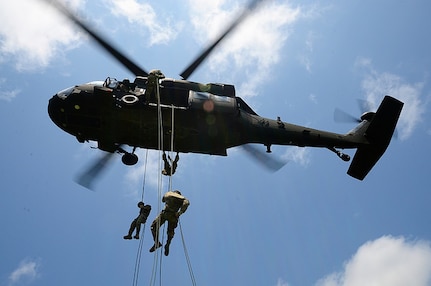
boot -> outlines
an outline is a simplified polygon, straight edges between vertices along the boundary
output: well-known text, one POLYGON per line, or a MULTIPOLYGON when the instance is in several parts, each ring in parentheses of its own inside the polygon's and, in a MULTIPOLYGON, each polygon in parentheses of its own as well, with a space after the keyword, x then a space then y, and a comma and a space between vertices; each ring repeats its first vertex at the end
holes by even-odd
POLYGON ((136 239, 139 239, 139 234, 137 234, 133 237, 136 239))
POLYGON ((132 234, 135 229, 136 225, 134 222, 132 222, 127 235, 122 238, 129 240, 132 239, 132 234))
POLYGON ((166 257, 167 256, 169 255, 169 249, 171 241, 173 237, 168 235, 167 241, 165 245, 165 249, 164 253, 166 257))
POLYGON ((149 252, 153 252, 158 248, 162 246, 162 245, 159 241, 156 245, 156 243, 150 248, 149 252))

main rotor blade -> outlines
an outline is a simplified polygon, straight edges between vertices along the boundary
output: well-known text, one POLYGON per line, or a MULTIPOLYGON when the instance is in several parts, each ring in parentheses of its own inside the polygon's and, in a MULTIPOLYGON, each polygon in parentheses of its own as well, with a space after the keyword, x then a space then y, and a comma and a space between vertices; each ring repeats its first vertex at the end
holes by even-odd
POLYGON ((54 0, 43 0, 55 8, 66 17, 73 22, 92 37, 95 41, 111 55, 116 59, 125 67, 130 71, 137 76, 148 76, 147 72, 136 64, 126 56, 122 53, 106 40, 90 28, 87 24, 80 20, 65 6, 58 1, 54 0))
POLYGON ((265 0, 252 0, 243 12, 239 16, 225 31, 225 32, 203 51, 201 53, 180 75, 183 79, 187 80, 189 77, 196 69, 208 56, 221 41, 230 33, 249 15, 256 9, 259 3, 265 0))
POLYGON ((113 157, 114 153, 105 152, 107 153, 103 155, 103 156, 93 162, 86 169, 86 170, 76 177, 75 182, 88 189, 93 190, 93 187, 94 183, 102 173, 104 171, 105 171, 111 158, 113 157))
POLYGON ((282 168, 282 167, 288 163, 288 161, 282 161, 269 155, 270 154, 265 153, 257 148, 253 145, 249 144, 241 145, 241 146, 250 156, 253 159, 263 166, 268 170, 271 172, 275 172, 282 168))

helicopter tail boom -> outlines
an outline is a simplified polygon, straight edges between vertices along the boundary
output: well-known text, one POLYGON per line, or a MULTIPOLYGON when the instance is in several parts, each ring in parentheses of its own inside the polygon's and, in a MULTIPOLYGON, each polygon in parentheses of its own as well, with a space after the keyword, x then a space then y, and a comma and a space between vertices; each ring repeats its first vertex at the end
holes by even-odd
POLYGON ((404 103, 390 96, 385 96, 383 100, 363 135, 370 144, 364 145, 359 147, 356 152, 349 168, 347 174, 359 180, 363 180, 387 149, 393 134, 404 103))

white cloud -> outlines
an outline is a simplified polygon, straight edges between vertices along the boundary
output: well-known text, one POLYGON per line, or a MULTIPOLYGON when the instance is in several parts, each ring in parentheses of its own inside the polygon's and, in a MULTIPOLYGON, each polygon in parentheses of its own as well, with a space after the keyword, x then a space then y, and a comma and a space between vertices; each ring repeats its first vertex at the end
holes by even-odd
POLYGON ((307 72, 311 73, 312 62, 311 57, 312 54, 314 50, 314 42, 316 38, 316 35, 312 32, 308 32, 305 44, 305 49, 300 53, 299 58, 300 63, 302 64, 307 71, 307 72))
POLYGON ((425 105, 421 100, 421 96, 424 85, 422 82, 412 83, 407 82, 401 77, 397 75, 385 72, 381 73, 377 72, 373 67, 370 59, 359 59, 356 64, 357 66, 366 68, 366 73, 365 78, 362 83, 362 87, 365 93, 366 99, 372 104, 377 107, 384 95, 388 95, 392 96, 404 102, 404 106, 397 127, 399 134, 401 140, 409 138, 418 124, 420 123, 425 112, 425 105))
POLYGON ((0 91, 0 100, 10 101, 17 96, 20 92, 20 90, 16 89, 8 91, 0 91))
POLYGON ((279 278, 276 285, 279 286, 289 286, 289 284, 283 280, 284 279, 279 278))
MULTIPOLYGON (((156 150, 138 149, 136 152, 139 158, 138 166, 135 166, 128 171, 126 175, 126 180, 134 186, 138 185, 142 185, 142 181, 145 175, 146 183, 153 187, 157 187, 161 181, 161 171, 163 167, 162 162, 161 152, 156 150)), ((132 188, 136 190, 136 187, 132 188)))
POLYGON ((287 149, 285 153, 282 157, 282 159, 288 161, 288 162, 292 161, 299 164, 303 166, 307 166, 309 164, 310 160, 310 154, 309 149, 308 149, 304 147, 291 147, 287 149))
POLYGON ((109 0, 108 6, 111 7, 111 13, 117 16, 126 17, 129 23, 139 25, 147 28, 150 34, 149 45, 160 44, 165 44, 175 38, 178 32, 167 23, 163 25, 167 20, 160 21, 160 15, 157 15, 151 4, 145 3, 140 3, 135 0, 109 0))
MULTIPOLYGON (((71 28, 71 24, 65 18, 61 16, 41 1, 17 0, 5 2, 0 12, 0 18, 3 22, 0 26, 0 63, 12 59, 17 70, 34 70, 45 67, 59 54, 64 50, 70 49, 76 47, 79 43, 79 34, 71 28)), ((72 10, 82 4, 82 0, 67 1, 72 10)))
MULTIPOLYGON (((281 50, 289 35, 289 28, 298 20, 301 13, 301 8, 294 8, 288 3, 273 1, 264 5, 248 18, 239 26, 210 58, 208 63, 210 71, 235 76, 236 74, 242 78, 244 83, 238 87, 238 93, 242 96, 250 96, 255 94, 256 87, 271 76, 271 67, 279 61, 281 50)), ((192 22, 198 38, 205 45, 219 36, 243 8, 244 3, 228 6, 224 0, 214 1, 190 0, 189 3, 192 22)))
POLYGON ((32 281, 38 277, 38 271, 39 263, 36 261, 30 259, 26 259, 22 261, 21 261, 17 269, 12 272, 9 276, 9 280, 10 284, 8 285, 14 285, 20 282, 25 281, 32 281))
POLYGON ((20 92, 20 90, 18 89, 8 90, 7 86, 6 85, 6 79, 2 78, 0 78, 0 100, 10 101, 16 97, 20 92))
POLYGON ((345 264, 342 272, 333 273, 320 280, 315 284, 318 286, 401 286, 407 285, 416 286, 425 286, 430 285, 431 281, 431 246, 429 242, 425 241, 408 241, 402 237, 384 236, 373 241, 370 241, 361 246, 352 258, 345 264))

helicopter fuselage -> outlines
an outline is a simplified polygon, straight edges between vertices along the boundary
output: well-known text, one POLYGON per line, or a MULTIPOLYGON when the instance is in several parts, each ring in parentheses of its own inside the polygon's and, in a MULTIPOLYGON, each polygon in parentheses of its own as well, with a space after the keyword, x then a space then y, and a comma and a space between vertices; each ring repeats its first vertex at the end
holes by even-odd
POLYGON ((240 98, 235 96, 234 86, 223 84, 202 84, 183 80, 159 79, 159 93, 146 94, 146 77, 137 77, 133 84, 127 81, 120 82, 110 78, 102 81, 75 86, 57 93, 49 102, 48 110, 51 118, 61 129, 75 136, 79 142, 98 141, 98 148, 112 153, 121 145, 150 149, 160 149, 186 153, 199 153, 226 156, 228 148, 250 143, 262 143, 269 149, 272 144, 337 148, 355 148, 368 142, 362 137, 356 137, 351 134, 338 134, 309 128, 259 116, 240 98), (162 124, 158 125, 160 117, 162 124), (173 147, 171 143, 173 133, 173 147))

